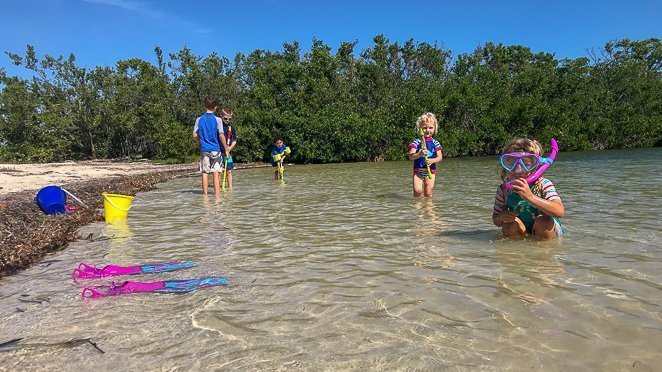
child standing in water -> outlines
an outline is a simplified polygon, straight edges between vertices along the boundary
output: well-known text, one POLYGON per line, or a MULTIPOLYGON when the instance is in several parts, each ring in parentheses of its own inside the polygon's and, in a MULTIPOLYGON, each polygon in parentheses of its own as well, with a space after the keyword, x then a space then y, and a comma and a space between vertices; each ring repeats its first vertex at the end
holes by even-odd
POLYGON ((423 195, 426 197, 431 197, 435 183, 436 164, 442 160, 442 145, 431 136, 438 130, 438 121, 433 113, 429 112, 422 115, 417 119, 416 126, 417 130, 421 133, 421 137, 414 140, 409 146, 408 159, 414 161, 413 170, 413 191, 414 197, 419 197, 423 195))
MULTIPOLYGON (((221 117, 223 124, 223 130, 225 134, 227 147, 228 152, 230 152, 235 148, 237 141, 236 131, 234 126, 232 123, 233 117, 233 113, 230 108, 224 107, 221 111, 222 116, 221 117)), ((232 171, 234 168, 233 158, 231 154, 227 159, 227 167, 226 172, 228 187, 231 188, 233 187, 233 182, 232 171)), ((225 157, 222 162, 225 164, 225 157)))
POLYGON ((503 169, 501 177, 504 182, 497 188, 494 205, 492 219, 495 225, 502 228, 503 234, 510 238, 520 238, 530 233, 541 239, 550 239, 562 235, 563 229, 559 219, 564 216, 564 207, 560 197, 551 181, 545 178, 540 177, 529 185, 526 178, 536 172, 539 166, 548 160, 540 157, 542 153, 542 148, 538 141, 522 138, 511 141, 503 150, 503 154, 500 159, 500 163, 503 169), (511 190, 506 187, 508 181, 512 186, 511 190))
POLYGON ((212 173, 214 188, 216 197, 220 197, 220 184, 219 173, 221 169, 221 163, 222 157, 221 152, 221 144, 227 157, 229 154, 227 147, 221 119, 215 116, 215 112, 218 105, 218 101, 207 96, 204 101, 204 105, 207 113, 196 119, 192 135, 196 139, 198 147, 200 151, 200 171, 202 174, 202 190, 205 197, 208 192, 208 174, 212 173))
POLYGON ((272 150, 271 161, 272 167, 275 167, 274 174, 274 179, 278 181, 281 171, 282 173, 282 168, 285 157, 289 155, 291 151, 283 142, 282 138, 279 137, 274 140, 274 146, 272 150))

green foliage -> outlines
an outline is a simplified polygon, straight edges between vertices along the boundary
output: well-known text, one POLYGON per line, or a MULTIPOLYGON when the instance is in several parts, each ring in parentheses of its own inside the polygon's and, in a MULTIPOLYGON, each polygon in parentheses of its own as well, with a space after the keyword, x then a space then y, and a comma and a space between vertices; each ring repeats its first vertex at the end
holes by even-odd
POLYGON ((408 144, 418 135, 413 127, 417 117, 427 111, 437 114, 441 130, 436 136, 444 146, 444 153, 451 156, 493 154, 514 136, 534 137, 545 143, 554 136, 565 150, 660 146, 662 142, 662 51, 660 39, 633 41, 626 39, 607 43, 601 53, 584 58, 559 60, 549 53, 535 53, 526 47, 488 43, 452 60, 450 52, 436 45, 409 40, 401 44, 389 41, 384 35, 376 35, 371 46, 356 54, 357 41, 342 43, 335 52, 320 40, 314 40, 309 51, 302 52, 297 41, 283 44, 282 51, 256 50, 247 55, 239 53, 232 60, 213 54, 207 57, 195 56, 188 47, 164 57, 162 49, 155 47, 156 65, 140 59, 121 60, 113 67, 84 68, 76 66, 75 56, 39 58, 31 45, 23 56, 7 52, 11 62, 32 72, 32 79, 9 76, 0 68, 0 161, 40 161, 126 157, 186 161, 195 159, 197 151, 191 135, 194 119, 204 112, 201 101, 208 95, 219 99, 234 111, 239 142, 234 154, 237 161, 267 161, 275 137, 282 137, 293 150, 291 160, 302 163, 401 160, 408 144))

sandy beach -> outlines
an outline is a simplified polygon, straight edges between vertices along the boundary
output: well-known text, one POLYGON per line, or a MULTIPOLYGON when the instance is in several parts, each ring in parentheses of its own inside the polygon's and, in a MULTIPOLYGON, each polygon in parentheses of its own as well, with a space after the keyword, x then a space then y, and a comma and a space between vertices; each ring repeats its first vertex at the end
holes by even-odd
MULTIPOLYGON (((175 178, 198 175, 198 165, 194 163, 167 165, 154 164, 147 161, 123 162, 104 160, 37 164, 0 164, 0 277, 13 273, 43 259, 48 253, 64 249, 69 242, 79 239, 94 239, 94 237, 82 237, 78 235, 78 228, 89 223, 103 221, 103 203, 100 195, 104 192, 135 196, 137 192, 155 189, 159 183, 175 178), (70 214, 51 216, 44 214, 35 203, 36 191, 47 185, 55 185, 65 187, 90 207, 83 208, 72 201, 71 204, 79 208, 70 214)), ((264 163, 242 163, 237 169, 268 166, 264 163)))
POLYGON ((37 190, 48 185, 63 185, 68 183, 110 177, 117 177, 164 171, 183 170, 189 169, 194 173, 197 169, 197 164, 191 163, 187 164, 167 165, 154 164, 147 161, 131 162, 115 162, 104 160, 91 161, 33 164, 12 164, 0 163, 0 195, 29 190, 37 190))
POLYGON ((175 178, 193 175, 197 172, 197 164, 156 165, 146 161, 140 162, 85 161, 44 164, 0 164, 0 276, 8 275, 39 261, 50 252, 64 249, 69 242, 83 238, 78 235, 78 228, 92 222, 103 221, 103 204, 100 196, 102 192, 116 193, 126 195, 134 195, 138 192, 154 189, 159 183, 175 178), (56 185, 65 187, 86 203, 90 208, 80 208, 67 215, 49 216, 42 212, 35 202, 36 191, 47 185, 56 185))

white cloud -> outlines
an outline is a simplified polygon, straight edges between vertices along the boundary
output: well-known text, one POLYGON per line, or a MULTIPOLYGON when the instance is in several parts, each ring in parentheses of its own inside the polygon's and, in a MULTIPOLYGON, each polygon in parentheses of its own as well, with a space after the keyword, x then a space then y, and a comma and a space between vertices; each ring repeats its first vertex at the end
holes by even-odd
POLYGON ((129 0, 81 0, 91 4, 97 4, 113 6, 121 8, 128 11, 137 12, 142 13, 151 17, 160 18, 166 16, 166 14, 158 9, 152 8, 146 4, 142 2, 129 0))
POLYGON ((213 32, 209 29, 196 27, 190 22, 168 13, 155 8, 144 2, 129 0, 81 0, 89 4, 115 6, 128 11, 139 13, 152 18, 159 19, 170 24, 176 24, 183 28, 189 29, 198 34, 210 34, 213 32))

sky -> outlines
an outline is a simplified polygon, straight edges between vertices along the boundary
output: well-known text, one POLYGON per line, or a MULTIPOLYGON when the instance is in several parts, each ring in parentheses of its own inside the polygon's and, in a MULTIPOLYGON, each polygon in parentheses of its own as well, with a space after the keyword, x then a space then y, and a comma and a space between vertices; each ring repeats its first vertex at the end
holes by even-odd
POLYGON ((73 53, 79 66, 114 66, 116 61, 136 57, 155 63, 154 47, 159 46, 167 55, 188 46, 195 55, 206 56, 213 52, 232 59, 238 51, 246 54, 257 49, 281 51, 283 42, 298 41, 305 53, 315 39, 321 40, 335 51, 341 42, 358 40, 356 55, 371 45, 374 35, 383 34, 391 41, 404 42, 412 38, 415 42, 437 43, 455 55, 472 52, 477 46, 490 42, 526 46, 533 50, 554 53, 557 58, 575 58, 588 56, 588 50, 599 51, 606 42, 627 38, 638 40, 662 36, 662 1, 612 0, 537 1, 483 0, 432 1, 420 0, 403 1, 387 0, 320 1, 252 0, 216 1, 180 0, 0 0, 0 66, 10 75, 26 76, 27 71, 12 65, 5 52, 24 54, 27 44, 33 45, 38 55, 66 56, 73 53))

